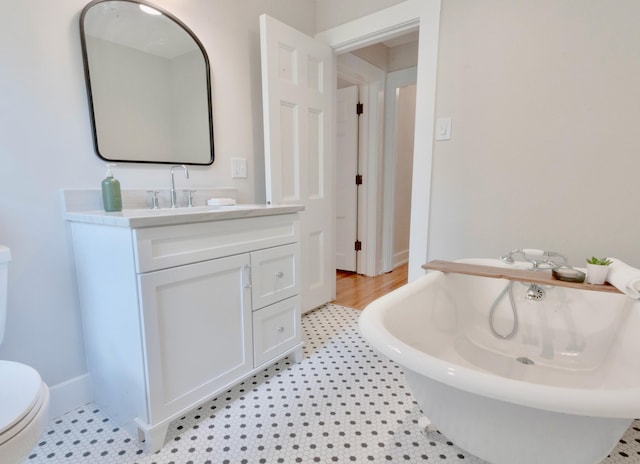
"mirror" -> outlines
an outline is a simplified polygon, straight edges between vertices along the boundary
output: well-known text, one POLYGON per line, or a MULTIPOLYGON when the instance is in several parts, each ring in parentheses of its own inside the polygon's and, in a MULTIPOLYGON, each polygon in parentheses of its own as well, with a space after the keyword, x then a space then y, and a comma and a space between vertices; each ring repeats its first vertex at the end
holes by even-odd
POLYGON ((213 164, 214 154, 209 60, 203 46, 191 30, 168 12, 147 2, 138 0, 94 0, 83 8, 80 18, 80 31, 95 150, 99 157, 107 161, 206 165, 213 164))

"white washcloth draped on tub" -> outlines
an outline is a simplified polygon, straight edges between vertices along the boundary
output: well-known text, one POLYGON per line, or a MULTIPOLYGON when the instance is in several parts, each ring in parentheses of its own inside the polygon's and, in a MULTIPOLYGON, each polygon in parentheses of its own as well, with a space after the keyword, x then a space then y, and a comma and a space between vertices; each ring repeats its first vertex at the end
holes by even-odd
POLYGON ((615 258, 608 258, 613 262, 609 266, 610 268, 607 277, 607 281, 616 288, 630 297, 636 299, 640 298, 640 269, 634 268, 615 258))

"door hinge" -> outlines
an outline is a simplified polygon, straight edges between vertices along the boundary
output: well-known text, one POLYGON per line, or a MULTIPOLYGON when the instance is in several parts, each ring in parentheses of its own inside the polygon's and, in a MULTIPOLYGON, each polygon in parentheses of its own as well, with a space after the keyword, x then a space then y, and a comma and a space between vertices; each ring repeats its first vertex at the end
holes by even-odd
POLYGON ((355 243, 355 251, 361 251, 362 249, 362 242, 358 240, 356 240, 355 243))
POLYGON ((363 104, 359 102, 358 102, 356 106, 356 109, 357 115, 361 115, 363 112, 363 104))
POLYGON ((363 176, 361 174, 357 174, 356 176, 355 183, 357 185, 362 185, 363 181, 363 176))

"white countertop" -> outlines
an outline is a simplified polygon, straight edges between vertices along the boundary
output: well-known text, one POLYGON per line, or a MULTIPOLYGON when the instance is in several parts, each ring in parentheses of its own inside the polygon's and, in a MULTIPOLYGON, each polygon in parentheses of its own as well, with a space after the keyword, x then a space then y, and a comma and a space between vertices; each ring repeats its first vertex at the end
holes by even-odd
POLYGON ((101 210, 77 211, 68 211, 63 214, 66 221, 79 222, 121 227, 138 228, 183 224, 255 217, 294 213, 305 209, 300 205, 274 205, 239 204, 232 206, 202 206, 173 208, 149 209, 124 209, 119 212, 105 212, 101 210))

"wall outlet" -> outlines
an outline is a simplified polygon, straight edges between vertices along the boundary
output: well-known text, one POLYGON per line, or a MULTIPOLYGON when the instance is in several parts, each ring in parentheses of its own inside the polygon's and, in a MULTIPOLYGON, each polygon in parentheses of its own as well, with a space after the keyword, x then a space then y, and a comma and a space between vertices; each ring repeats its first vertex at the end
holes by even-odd
POLYGON ((232 178, 247 178, 247 160, 242 158, 233 158, 232 161, 232 175, 231 173, 232 178))

